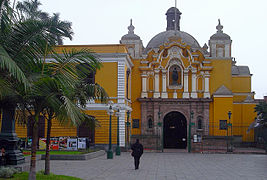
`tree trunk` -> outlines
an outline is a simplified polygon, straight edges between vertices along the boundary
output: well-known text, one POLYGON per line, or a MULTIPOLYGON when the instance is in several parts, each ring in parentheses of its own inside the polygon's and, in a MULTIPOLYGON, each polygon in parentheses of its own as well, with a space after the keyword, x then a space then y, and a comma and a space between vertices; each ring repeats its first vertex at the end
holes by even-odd
POLYGON ((45 164, 45 170, 44 174, 47 175, 51 174, 50 173, 50 148, 49 149, 50 143, 51 128, 52 124, 52 117, 49 116, 48 119, 47 131, 46 146, 45 164))
POLYGON ((27 179, 32 180, 36 180, 36 153, 37 149, 38 135, 38 116, 37 114, 34 118, 33 123, 33 127, 32 125, 33 129, 32 139, 31 156, 30 169, 29 178, 27 179))

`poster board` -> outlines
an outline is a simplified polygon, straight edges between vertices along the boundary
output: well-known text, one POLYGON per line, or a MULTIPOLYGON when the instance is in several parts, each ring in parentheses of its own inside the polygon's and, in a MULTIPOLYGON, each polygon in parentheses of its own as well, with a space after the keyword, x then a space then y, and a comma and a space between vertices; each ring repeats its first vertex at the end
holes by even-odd
POLYGON ((86 138, 78 138, 78 149, 86 149, 86 138))
POLYGON ((67 141, 67 150, 77 150, 78 143, 77 142, 77 138, 68 138, 67 141))

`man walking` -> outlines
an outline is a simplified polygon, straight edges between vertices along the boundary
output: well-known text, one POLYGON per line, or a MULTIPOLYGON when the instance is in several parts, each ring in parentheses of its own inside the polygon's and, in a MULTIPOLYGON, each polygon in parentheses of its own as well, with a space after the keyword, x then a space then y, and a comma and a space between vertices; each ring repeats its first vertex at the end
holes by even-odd
POLYGON ((140 142, 139 144, 139 139, 136 139, 136 142, 131 146, 132 152, 132 154, 131 154, 134 158, 135 170, 139 169, 140 157, 142 156, 143 152, 143 146, 140 142))

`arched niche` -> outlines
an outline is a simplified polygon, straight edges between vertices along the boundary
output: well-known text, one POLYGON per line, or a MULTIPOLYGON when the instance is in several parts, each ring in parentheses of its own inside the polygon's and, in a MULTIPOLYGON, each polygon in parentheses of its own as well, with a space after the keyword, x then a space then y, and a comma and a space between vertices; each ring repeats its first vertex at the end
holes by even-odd
POLYGON ((167 82, 169 90, 170 89, 181 89, 183 86, 183 67, 180 60, 178 59, 172 59, 169 63, 167 74, 168 76, 167 82))

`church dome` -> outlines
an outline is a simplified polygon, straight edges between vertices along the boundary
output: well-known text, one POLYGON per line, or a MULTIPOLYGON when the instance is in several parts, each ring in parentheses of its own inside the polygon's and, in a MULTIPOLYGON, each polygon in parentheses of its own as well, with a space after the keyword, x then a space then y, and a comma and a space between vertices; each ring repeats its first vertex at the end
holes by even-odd
POLYGON ((230 40, 231 39, 230 36, 224 33, 217 33, 213 35, 209 38, 212 40, 230 40))
POLYGON ((123 36, 122 36, 121 40, 140 40, 140 37, 138 35, 134 34, 127 34, 123 36))
POLYGON ((166 13, 166 15, 171 13, 175 13, 176 10, 176 13, 181 14, 179 15, 183 14, 179 11, 180 10, 174 7, 172 7, 168 9, 166 13))
POLYGON ((182 41, 193 48, 201 48, 199 44, 195 38, 189 34, 185 32, 176 30, 169 30, 160 33, 153 37, 149 42, 145 50, 145 52, 147 52, 153 48, 157 48, 164 44, 165 43, 169 42, 169 38, 172 37, 177 37, 182 39, 182 41))

